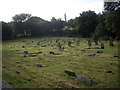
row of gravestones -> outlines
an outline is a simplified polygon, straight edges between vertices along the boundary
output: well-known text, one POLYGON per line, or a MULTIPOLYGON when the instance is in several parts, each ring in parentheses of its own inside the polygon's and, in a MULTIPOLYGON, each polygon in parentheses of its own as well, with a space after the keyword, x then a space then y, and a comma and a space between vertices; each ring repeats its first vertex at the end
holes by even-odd
MULTIPOLYGON (((70 48, 73 42, 72 40, 67 40, 69 41, 57 39, 55 40, 49 40, 50 42, 54 42, 58 43, 57 46, 58 47, 60 51, 64 51, 64 46, 63 48, 60 42, 61 40, 63 43, 67 43, 69 47, 70 45, 70 48)), ((80 45, 80 41, 78 40, 76 40, 76 45, 79 46, 80 45)), ((110 40, 110 46, 114 46, 113 41, 114 40, 110 40)), ((92 46, 92 43, 89 39, 88 42, 88 46, 92 46)), ((104 44, 105 43, 101 42, 101 49, 104 49, 104 44)), ((94 41, 96 46, 97 44, 98 46, 98 41, 97 40, 94 41)), ((43 45, 42 47, 46 47, 47 45, 43 45)), ((37 45, 40 45, 40 42, 38 42, 37 45)), ((44 40, 40 41, 42 42, 46 41, 44 40)), ((35 41, 30 42, 33 43, 35 41)), ((54 45, 56 44, 52 45, 52 46, 56 46, 54 45)), ((74 41, 75 41, 75 40, 74 39, 74 41)), ((48 45, 49 46, 49 43, 48 45)), ((24 49, 24 46, 23 47, 24 49)))
MULTIPOLYGON (((65 50, 64 49, 60 43, 59 41, 58 46, 59 50, 61 51, 65 50)), ((114 46, 113 41, 114 40, 110 40, 110 46, 114 46)), ((88 42, 88 46, 92 46, 92 43, 89 39, 88 42)), ((105 43, 101 42, 101 49, 104 49, 104 44, 105 43)), ((68 41, 68 46, 71 46, 72 42, 70 41, 68 41)), ((80 44, 80 42, 78 41, 76 41, 76 45, 79 46, 80 44)), ((96 46, 97 44, 98 46, 98 41, 97 40, 94 41, 96 46)))
MULTIPOLYGON (((111 42, 109 44, 110 46, 114 46, 113 41, 113 40, 108 41, 111 42)), ((88 41, 88 45, 91 46, 92 44, 92 43, 89 39, 88 41)), ((98 41, 97 40, 94 41, 96 46, 97 44, 98 46, 98 41)), ((103 42, 101 42, 101 45, 103 45, 103 42)))

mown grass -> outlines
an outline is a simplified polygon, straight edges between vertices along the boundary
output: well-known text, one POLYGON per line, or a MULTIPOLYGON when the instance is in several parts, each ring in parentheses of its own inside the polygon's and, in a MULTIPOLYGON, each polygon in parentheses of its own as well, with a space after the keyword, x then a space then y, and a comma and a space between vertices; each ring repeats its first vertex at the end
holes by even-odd
MULTIPOLYGON (((56 38, 37 38, 13 40, 5 41, 2 43, 3 47, 2 58, 2 71, 3 79, 9 82, 13 87, 18 88, 73 88, 71 87, 78 88, 113 88, 118 87, 118 72, 118 58, 112 56, 119 54, 118 53, 118 43, 116 40, 113 47, 109 46, 109 41, 103 41, 105 45, 105 49, 103 49, 103 53, 99 54, 99 56, 83 56, 83 55, 96 53, 97 51, 102 49, 84 49, 87 51, 80 51, 89 45, 87 45, 87 40, 85 39, 80 38, 80 46, 76 46, 76 40, 78 40, 78 38, 58 37, 54 37, 56 38), (82 83, 78 83, 76 79, 65 74, 64 71, 66 69, 73 70, 77 75, 86 76, 90 77, 96 84, 92 86, 88 86, 82 83), (24 51, 28 51, 30 53, 34 53, 42 51, 43 52, 34 57, 30 57, 29 55, 25 54, 24 55, 24 51), (65 47, 64 51, 59 51, 58 47, 57 46, 56 39, 60 39, 58 41, 65 47), (53 55, 48 53, 51 51, 57 52, 61 53, 58 55, 53 55), (37 64, 48 65, 48 67, 40 67, 34 66, 37 64), (67 43, 70 39, 73 42, 71 47, 68 46, 67 43), (112 71, 112 73, 106 73, 106 71, 112 71), (15 72, 20 72, 19 74, 15 72), (24 46, 24 48, 21 47, 24 46)), ((92 45, 95 46, 93 41, 92 45)), ((100 47, 100 44, 97 46, 100 47)))

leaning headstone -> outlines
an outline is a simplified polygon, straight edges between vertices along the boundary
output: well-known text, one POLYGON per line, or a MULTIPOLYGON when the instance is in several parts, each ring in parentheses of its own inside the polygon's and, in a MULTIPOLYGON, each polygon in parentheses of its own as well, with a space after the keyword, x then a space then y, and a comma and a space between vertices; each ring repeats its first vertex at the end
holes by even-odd
POLYGON ((102 41, 101 45, 101 49, 104 49, 104 43, 102 41))
POLYGON ((86 76, 77 76, 77 81, 81 83, 84 83, 90 86, 94 85, 93 84, 92 80, 86 76))
POLYGON ((76 77, 75 71, 74 73, 72 70, 64 70, 64 74, 65 73, 70 76, 76 77))
POLYGON ((91 46, 92 44, 90 40, 88 40, 88 46, 91 46))
POLYGON ((114 46, 113 41, 114 40, 110 40, 110 46, 114 46))

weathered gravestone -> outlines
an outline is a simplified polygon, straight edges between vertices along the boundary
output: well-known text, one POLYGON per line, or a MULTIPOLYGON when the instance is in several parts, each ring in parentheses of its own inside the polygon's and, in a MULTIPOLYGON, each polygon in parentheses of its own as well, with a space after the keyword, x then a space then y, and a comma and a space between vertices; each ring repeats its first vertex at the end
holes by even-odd
POLYGON ((24 51, 25 54, 28 54, 28 51, 24 51))
POLYGON ((114 46, 113 41, 114 40, 110 40, 110 46, 114 46))
POLYGON ((59 55, 59 52, 56 52, 50 51, 50 54, 57 55, 59 55))
POLYGON ((75 71, 74 73, 72 70, 64 70, 64 74, 65 73, 70 76, 76 77, 75 71))
POLYGON ((77 81, 81 83, 84 83, 90 86, 94 85, 93 84, 92 80, 86 76, 77 76, 77 81))
POLYGON ((52 51, 50 51, 50 54, 54 54, 54 52, 52 51))
POLYGON ((97 51, 97 53, 103 53, 103 51, 97 51))
POLYGON ((101 45, 101 49, 104 49, 104 43, 102 41, 101 45))
POLYGON ((88 40, 88 46, 91 46, 92 44, 90 40, 88 40))
POLYGON ((111 71, 106 71, 106 73, 114 73, 111 71))
POLYGON ((59 42, 58 45, 57 45, 60 51, 64 51, 64 47, 62 47, 62 46, 59 42))

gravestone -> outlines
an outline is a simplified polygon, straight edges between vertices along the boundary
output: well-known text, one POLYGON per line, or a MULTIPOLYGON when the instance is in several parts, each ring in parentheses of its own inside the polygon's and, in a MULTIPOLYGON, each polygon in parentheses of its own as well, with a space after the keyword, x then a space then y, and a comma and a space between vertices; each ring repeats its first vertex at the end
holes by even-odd
POLYGON ((25 54, 28 54, 28 51, 24 51, 25 54))
POLYGON ((92 44, 90 40, 88 40, 88 46, 91 46, 92 44))
POLYGON ((104 43, 102 41, 101 45, 101 49, 104 49, 104 43))
POLYGON ((59 55, 59 52, 56 52, 50 51, 50 54, 57 55, 59 55))
POLYGON ((106 71, 106 73, 112 73, 112 71, 106 71))
POLYGON ((54 52, 52 51, 50 51, 50 54, 54 54, 54 52))
POLYGON ((110 46, 114 46, 113 41, 114 40, 110 40, 110 46))
POLYGON ((90 54, 88 55, 82 55, 85 56, 100 56, 97 54, 90 54))
POLYGON ((68 43, 68 46, 71 46, 72 42, 70 40, 68 43))
POLYGON ((62 46, 59 42, 58 45, 57 45, 60 51, 64 51, 64 47, 62 47, 62 46))
POLYGON ((18 71, 14 72, 17 74, 20 74, 20 72, 18 71))
POLYGON ((76 77, 75 71, 74 73, 72 70, 64 70, 64 74, 65 73, 70 76, 76 77))
POLYGON ((103 53, 103 51, 97 51, 97 53, 103 53))
POLYGON ((84 83, 90 86, 94 85, 93 84, 92 80, 86 76, 77 76, 77 81, 81 83, 84 83))

